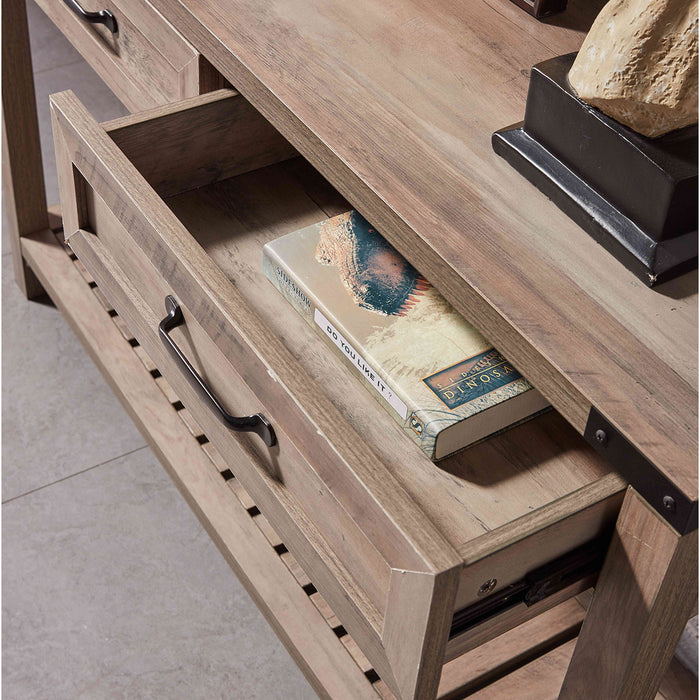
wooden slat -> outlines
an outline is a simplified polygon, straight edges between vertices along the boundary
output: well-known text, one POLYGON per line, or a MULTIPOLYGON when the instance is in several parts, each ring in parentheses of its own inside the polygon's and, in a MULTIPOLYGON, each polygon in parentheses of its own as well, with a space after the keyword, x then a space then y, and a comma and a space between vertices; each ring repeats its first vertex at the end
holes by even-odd
POLYGON ((659 689, 659 694, 666 700, 697 700, 698 696, 698 677, 684 666, 675 656, 671 661, 668 669, 661 682, 659 689))
MULTIPOLYGON (((179 400, 176 394, 165 378, 161 376, 155 379, 156 383, 159 388, 170 402, 174 404, 179 400)), ((183 417, 181 413, 181 420, 183 417)))
POLYGON ((576 600, 572 599, 530 620, 466 654, 446 664, 443 668, 438 697, 442 700, 456 700, 487 686, 533 659, 570 640, 576 636, 584 617, 585 611, 576 600))
POLYGON ((106 378, 182 493, 286 647, 321 697, 344 700, 348 697, 369 700, 377 697, 367 679, 341 644, 316 607, 299 585, 209 460, 197 441, 193 438, 132 348, 122 337, 51 232, 47 230, 24 240, 24 252, 43 284, 106 378))
POLYGON ((442 0, 436 4, 290 0, 270 6, 251 0, 154 0, 190 40, 292 144, 420 270, 466 318, 481 330, 545 395, 580 433, 593 404, 692 500, 697 499, 697 281, 690 274, 658 291, 648 290, 551 203, 491 151, 490 134, 498 128, 523 118, 529 67, 545 58, 578 48, 591 16, 571 15, 572 22, 538 23, 532 18, 481 0, 442 0))
MULTIPOLYGON (((560 695, 562 679, 573 652, 576 640, 572 640, 525 665, 515 671, 469 696, 470 700, 502 700, 506 698, 518 698, 518 700, 558 700, 570 696, 560 695)), ((672 695, 665 695, 658 691, 653 697, 657 700, 671 700, 672 695)), ((683 695, 684 700, 690 700, 698 695, 691 690, 687 695, 683 695)), ((593 696, 586 694, 572 697, 588 698, 593 696)), ((596 672, 592 672, 589 677, 594 680, 596 672)), ((607 700, 613 696, 605 696, 607 700)))

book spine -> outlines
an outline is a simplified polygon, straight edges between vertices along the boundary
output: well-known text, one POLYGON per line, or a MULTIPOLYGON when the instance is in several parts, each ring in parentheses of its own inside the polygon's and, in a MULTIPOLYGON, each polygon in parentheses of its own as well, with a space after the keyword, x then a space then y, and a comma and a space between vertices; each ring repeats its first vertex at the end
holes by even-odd
POLYGON ((371 359, 364 356, 362 350, 347 333, 339 321, 320 300, 312 296, 304 284, 274 252, 265 246, 263 250, 263 271, 268 279, 314 330, 326 340, 345 361, 349 365, 364 379, 364 383, 368 385, 373 396, 399 425, 427 455, 431 460, 435 460, 435 437, 420 435, 411 428, 411 420, 416 407, 411 405, 409 398, 401 395, 381 370, 371 359))

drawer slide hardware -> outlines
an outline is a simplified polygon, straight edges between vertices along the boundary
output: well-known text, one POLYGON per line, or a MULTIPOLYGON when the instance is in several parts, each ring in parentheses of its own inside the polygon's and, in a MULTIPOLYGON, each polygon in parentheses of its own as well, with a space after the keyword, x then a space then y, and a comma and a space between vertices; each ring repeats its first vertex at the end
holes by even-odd
POLYGON ((453 618, 449 639, 453 638, 518 604, 525 603, 528 607, 577 582, 597 574, 602 566, 610 539, 608 535, 586 544, 526 574, 523 579, 458 611, 453 618))
POLYGON ((260 436, 267 446, 272 447, 277 443, 274 431, 268 420, 260 413, 244 417, 236 417, 229 414, 209 388, 179 347, 169 335, 170 331, 184 324, 185 320, 180 307, 173 296, 168 295, 165 300, 167 315, 159 324, 159 335, 170 355, 174 358, 192 386, 203 401, 209 405, 219 418, 229 429, 239 432, 253 432, 260 436))
POLYGON ((112 34, 116 34, 118 30, 117 20, 111 11, 107 10, 102 10, 93 12, 87 11, 75 0, 63 0, 64 4, 70 9, 82 20, 88 23, 97 24, 103 24, 112 34))

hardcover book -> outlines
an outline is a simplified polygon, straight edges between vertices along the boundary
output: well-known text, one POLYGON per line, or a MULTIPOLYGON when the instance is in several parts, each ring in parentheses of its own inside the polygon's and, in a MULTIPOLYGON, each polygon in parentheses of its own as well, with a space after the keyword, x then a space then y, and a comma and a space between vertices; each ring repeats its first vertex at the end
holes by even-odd
POLYGON ((332 345, 363 381, 373 396, 434 462, 544 410, 549 404, 486 339, 460 316, 432 286, 356 211, 351 211, 269 242, 263 250, 263 269, 266 276, 308 323, 332 345))

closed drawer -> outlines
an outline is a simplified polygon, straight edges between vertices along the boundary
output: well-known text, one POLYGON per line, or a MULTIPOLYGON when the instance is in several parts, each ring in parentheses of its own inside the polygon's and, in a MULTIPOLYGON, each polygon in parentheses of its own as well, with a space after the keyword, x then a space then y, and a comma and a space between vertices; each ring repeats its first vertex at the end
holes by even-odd
POLYGON ((242 97, 231 91, 222 91, 99 126, 70 92, 51 98, 65 231, 69 243, 187 407, 386 682, 400 698, 429 697, 438 682, 441 663, 592 584, 596 567, 568 580, 540 602, 509 599, 506 593, 544 566, 592 541, 601 554, 620 503, 623 485, 556 413, 543 416, 435 466, 423 456, 264 278, 261 269, 261 247, 271 239, 333 215, 349 206, 242 97), (194 390, 181 366, 169 353, 158 332, 168 294, 175 297, 183 313, 183 323, 171 332, 172 338, 229 413, 240 415, 264 414, 275 430, 276 444, 269 448, 256 434, 231 432, 194 390), (488 610, 480 601, 492 594, 504 603, 488 610))
POLYGON ((176 30, 145 0, 79 0, 82 7, 87 11, 109 10, 116 20, 116 33, 101 24, 87 23, 71 10, 63 0, 36 0, 39 5, 128 109, 134 112, 193 96, 222 85, 220 76, 176 30))

